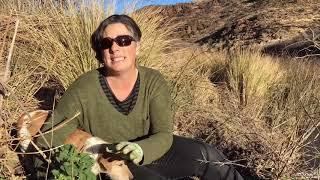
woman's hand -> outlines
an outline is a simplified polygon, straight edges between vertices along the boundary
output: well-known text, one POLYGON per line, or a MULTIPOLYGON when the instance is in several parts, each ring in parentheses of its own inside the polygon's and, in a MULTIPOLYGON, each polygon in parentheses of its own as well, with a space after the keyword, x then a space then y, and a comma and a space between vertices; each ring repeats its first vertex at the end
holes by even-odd
POLYGON ((132 162, 138 165, 142 160, 143 158, 143 151, 141 147, 136 143, 130 142, 121 142, 116 145, 116 150, 125 155, 129 155, 127 156, 129 160, 134 161, 132 162))

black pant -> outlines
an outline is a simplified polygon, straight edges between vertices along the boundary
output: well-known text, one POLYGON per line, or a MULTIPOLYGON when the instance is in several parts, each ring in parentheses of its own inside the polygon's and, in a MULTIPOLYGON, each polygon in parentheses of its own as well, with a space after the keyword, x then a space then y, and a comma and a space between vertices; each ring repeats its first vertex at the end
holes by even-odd
POLYGON ((143 166, 137 166, 132 163, 129 164, 129 168, 133 174, 135 180, 154 180, 177 179, 184 179, 189 176, 195 176, 200 177, 201 180, 241 180, 243 179, 239 173, 232 166, 222 163, 227 161, 223 154, 213 147, 203 142, 188 138, 174 136, 172 145, 168 152, 162 157, 151 164, 143 166))

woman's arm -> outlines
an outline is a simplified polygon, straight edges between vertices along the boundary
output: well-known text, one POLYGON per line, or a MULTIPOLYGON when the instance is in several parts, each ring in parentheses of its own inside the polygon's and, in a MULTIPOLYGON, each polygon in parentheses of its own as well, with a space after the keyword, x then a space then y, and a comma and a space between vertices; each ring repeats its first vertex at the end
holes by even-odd
POLYGON ((82 116, 82 107, 79 99, 75 93, 75 91, 73 88, 69 88, 64 94, 56 107, 53 112, 51 116, 45 123, 41 129, 41 132, 44 133, 49 130, 53 128, 57 128, 57 129, 44 135, 37 138, 37 144, 41 147, 47 148, 50 147, 55 147, 63 144, 67 136, 76 130, 79 126, 79 122, 81 122, 82 116))
POLYGON ((173 138, 173 121, 171 109, 171 99, 168 87, 165 80, 161 77, 158 84, 155 88, 155 92, 149 104, 150 126, 149 135, 147 138, 136 142, 143 149, 144 155, 143 164, 148 164, 155 160, 159 159, 163 155, 168 151, 171 146, 173 138))

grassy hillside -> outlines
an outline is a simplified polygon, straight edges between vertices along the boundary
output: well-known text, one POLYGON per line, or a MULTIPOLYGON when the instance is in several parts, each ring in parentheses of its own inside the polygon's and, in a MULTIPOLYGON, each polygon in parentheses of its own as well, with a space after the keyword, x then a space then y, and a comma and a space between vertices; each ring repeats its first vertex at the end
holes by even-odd
MULTIPOLYGON (((219 51, 212 49, 205 49, 195 46, 181 48, 178 40, 172 38, 172 33, 176 26, 160 22, 162 16, 158 15, 158 11, 152 10, 130 14, 142 28, 142 48, 138 58, 140 64, 158 69, 164 74, 170 84, 175 122, 175 134, 198 138, 215 145, 227 155, 231 162, 246 177, 266 179, 281 179, 297 177, 319 177, 319 169, 311 167, 311 160, 320 157, 319 148, 314 141, 317 134, 320 121, 320 65, 302 58, 283 59, 264 55, 257 49, 238 49, 232 52, 219 51)), ((5 120, 0 129, 0 178, 15 179, 22 179, 24 175, 17 157, 17 153, 11 147, 14 142, 10 133, 14 131, 16 121, 21 113, 40 108, 43 99, 51 102, 59 101, 59 96, 47 94, 39 96, 39 90, 58 90, 63 91, 81 74, 91 69, 98 67, 89 43, 90 35, 102 19, 113 13, 113 5, 108 6, 105 12, 100 1, 93 1, 89 4, 77 3, 35 3, 35 1, 15 1, 15 3, 0 0, 0 68, 3 73, 10 51, 10 47, 13 47, 10 69, 10 78, 3 84, 10 94, 2 100, 1 119, 5 120), (12 44, 13 36, 17 38, 12 44), (20 23, 16 26, 18 19, 20 23)))

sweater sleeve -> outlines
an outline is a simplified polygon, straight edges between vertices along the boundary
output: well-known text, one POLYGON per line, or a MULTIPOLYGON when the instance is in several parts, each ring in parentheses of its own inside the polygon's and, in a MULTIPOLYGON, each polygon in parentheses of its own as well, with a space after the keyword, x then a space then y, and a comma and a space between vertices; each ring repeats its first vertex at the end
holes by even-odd
POLYGON ((140 145, 143 150, 144 154, 143 164, 149 164, 153 161, 158 159, 166 153, 172 145, 173 137, 172 130, 173 132, 173 121, 171 109, 171 103, 169 91, 166 83, 163 78, 160 83, 160 86, 156 88, 156 92, 150 101, 149 105, 150 125, 149 136, 142 140, 135 142, 140 145))
POLYGON ((43 133, 55 127, 59 126, 62 128, 58 128, 51 132, 47 133, 43 136, 39 136, 37 139, 37 144, 41 147, 47 148, 50 147, 54 147, 62 145, 67 136, 73 132, 79 127, 79 123, 82 118, 82 108, 79 99, 72 88, 69 88, 64 94, 58 103, 51 116, 45 123, 41 129, 42 134, 43 133), (73 118, 77 113, 81 113, 74 118, 73 118))

